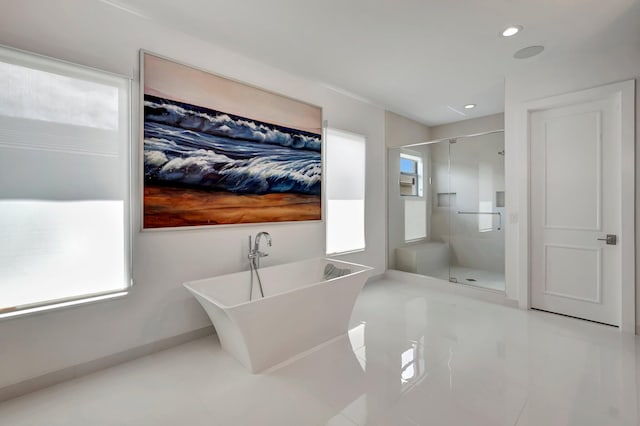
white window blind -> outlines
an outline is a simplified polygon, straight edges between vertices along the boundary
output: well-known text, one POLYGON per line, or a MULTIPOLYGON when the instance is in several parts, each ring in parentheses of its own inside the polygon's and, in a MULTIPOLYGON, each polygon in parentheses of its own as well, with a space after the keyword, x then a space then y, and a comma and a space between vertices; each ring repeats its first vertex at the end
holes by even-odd
POLYGON ((365 249, 365 149, 366 141, 364 136, 353 134, 332 129, 328 129, 326 135, 325 179, 327 204, 326 213, 326 253, 332 254, 365 249))
POLYGON ((112 296, 126 291, 130 284, 129 203, 130 82, 126 78, 39 56, 0 47, 0 317, 76 303, 80 300, 112 296))

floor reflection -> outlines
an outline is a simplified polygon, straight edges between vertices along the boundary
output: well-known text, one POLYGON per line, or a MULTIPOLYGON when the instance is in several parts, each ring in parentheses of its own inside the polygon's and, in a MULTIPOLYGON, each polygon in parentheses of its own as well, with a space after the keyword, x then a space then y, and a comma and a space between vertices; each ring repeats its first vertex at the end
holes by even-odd
POLYGON ((420 285, 386 280, 367 285, 356 303, 348 333, 328 343, 309 354, 267 374, 252 375, 221 348, 216 337, 211 336, 48 389, 0 404, 0 423, 15 425, 52 425, 77 426, 105 424, 273 425, 390 426, 418 425, 529 426, 638 426, 639 339, 613 328, 539 312, 514 309, 429 290, 420 285))

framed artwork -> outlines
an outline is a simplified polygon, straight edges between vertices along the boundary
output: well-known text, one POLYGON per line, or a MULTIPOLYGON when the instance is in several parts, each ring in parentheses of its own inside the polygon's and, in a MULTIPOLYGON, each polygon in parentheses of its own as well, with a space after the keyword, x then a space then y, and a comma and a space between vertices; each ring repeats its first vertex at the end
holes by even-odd
POLYGON ((143 229, 277 222, 321 220, 322 150, 322 112, 321 108, 191 67, 142 51, 141 55, 143 115, 143 229))

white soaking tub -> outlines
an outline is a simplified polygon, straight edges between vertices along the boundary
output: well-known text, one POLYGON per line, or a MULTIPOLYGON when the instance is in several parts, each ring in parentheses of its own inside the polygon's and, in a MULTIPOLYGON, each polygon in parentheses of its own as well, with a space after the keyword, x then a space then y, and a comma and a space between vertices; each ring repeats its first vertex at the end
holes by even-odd
POLYGON ((222 347, 253 373, 258 373, 300 354, 347 332, 350 318, 356 299, 370 274, 371 267, 330 259, 320 258, 273 266, 259 269, 265 297, 261 299, 254 274, 253 300, 249 301, 251 272, 247 271, 184 283, 185 287, 193 294, 207 312, 218 334, 222 347), (328 263, 343 270, 348 269, 349 273, 338 278, 324 279, 324 273, 328 263))

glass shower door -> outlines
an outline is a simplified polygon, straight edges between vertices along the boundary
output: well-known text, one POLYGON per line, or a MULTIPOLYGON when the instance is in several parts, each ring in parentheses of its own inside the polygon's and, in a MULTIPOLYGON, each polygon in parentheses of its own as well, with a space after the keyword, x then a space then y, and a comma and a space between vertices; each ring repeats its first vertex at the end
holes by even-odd
POLYGON ((450 193, 455 194, 455 205, 450 209, 449 256, 449 280, 453 282, 504 291, 504 228, 505 224, 504 211, 504 137, 503 131, 490 134, 449 140, 449 181, 450 193))

